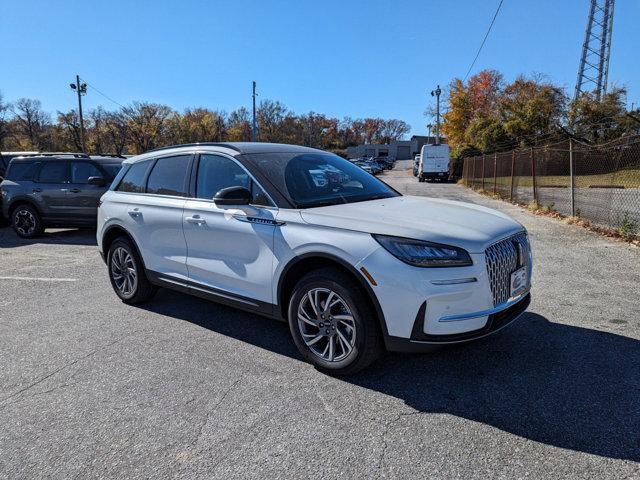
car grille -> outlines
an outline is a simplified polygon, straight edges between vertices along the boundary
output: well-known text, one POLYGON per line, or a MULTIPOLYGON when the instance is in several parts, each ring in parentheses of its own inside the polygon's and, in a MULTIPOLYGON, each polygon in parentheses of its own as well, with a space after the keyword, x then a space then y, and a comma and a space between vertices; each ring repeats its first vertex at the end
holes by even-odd
POLYGON ((489 246, 485 251, 487 267, 493 298, 494 306, 499 305, 509 300, 510 294, 511 273, 524 266, 529 266, 530 255, 528 238, 526 232, 523 232, 489 246))

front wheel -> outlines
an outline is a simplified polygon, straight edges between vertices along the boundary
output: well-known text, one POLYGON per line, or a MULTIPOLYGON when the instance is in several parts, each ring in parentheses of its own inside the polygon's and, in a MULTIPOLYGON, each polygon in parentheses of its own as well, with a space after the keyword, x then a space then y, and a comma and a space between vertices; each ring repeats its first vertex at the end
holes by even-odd
POLYGON ((289 304, 288 319, 292 337, 298 349, 305 359, 323 371, 333 374, 353 374, 370 365, 378 356, 381 350, 381 339, 375 315, 370 306, 368 299, 355 280, 335 269, 321 269, 309 273, 301 279, 294 291, 289 304))

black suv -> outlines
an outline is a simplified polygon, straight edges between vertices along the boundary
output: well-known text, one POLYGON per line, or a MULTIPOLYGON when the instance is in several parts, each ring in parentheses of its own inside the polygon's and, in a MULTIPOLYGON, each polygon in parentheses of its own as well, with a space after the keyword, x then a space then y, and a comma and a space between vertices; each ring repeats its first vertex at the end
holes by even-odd
POLYGON ((13 158, 9 164, 5 178, 0 185, 0 196, 3 216, 9 220, 17 234, 24 238, 31 238, 39 234, 47 227, 86 227, 95 226, 97 218, 97 209, 100 198, 120 169, 123 157, 110 156, 106 157, 80 154, 70 155, 41 155, 13 158))

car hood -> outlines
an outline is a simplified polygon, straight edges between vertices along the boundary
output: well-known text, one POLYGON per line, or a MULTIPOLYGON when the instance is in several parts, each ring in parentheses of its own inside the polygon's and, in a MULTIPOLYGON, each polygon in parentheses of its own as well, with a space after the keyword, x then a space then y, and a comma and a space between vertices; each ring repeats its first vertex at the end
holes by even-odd
POLYGON ((501 212, 474 204, 442 199, 423 197, 400 196, 392 198, 306 209, 300 212, 304 221, 310 224, 343 229, 424 240, 461 247, 472 253, 481 253, 489 245, 499 239, 523 230, 522 225, 501 212))

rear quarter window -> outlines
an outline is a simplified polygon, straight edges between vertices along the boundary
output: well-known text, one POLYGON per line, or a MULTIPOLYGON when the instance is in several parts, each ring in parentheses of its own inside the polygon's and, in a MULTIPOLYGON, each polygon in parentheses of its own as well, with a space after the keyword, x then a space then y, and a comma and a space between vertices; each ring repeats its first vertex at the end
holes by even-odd
POLYGON ((7 172, 6 179, 14 181, 33 181, 34 176, 40 166, 40 162, 21 162, 10 164, 7 172))
POLYGON ((135 163, 130 167, 118 185, 115 190, 120 192, 139 193, 144 193, 145 187, 145 180, 147 173, 152 161, 144 161, 135 163))

